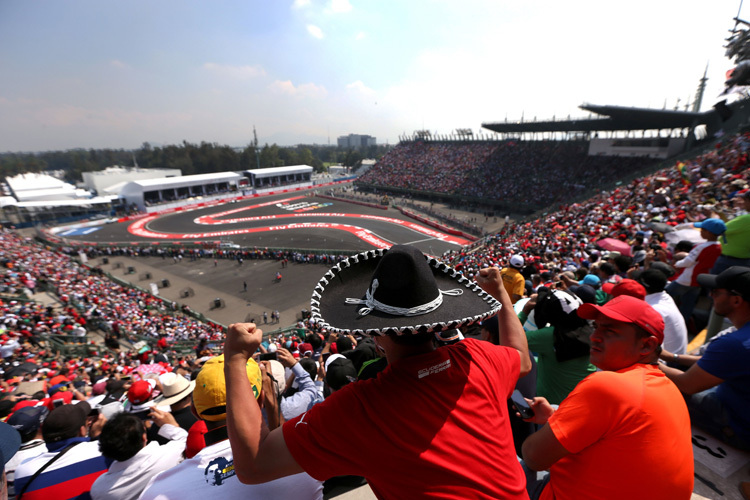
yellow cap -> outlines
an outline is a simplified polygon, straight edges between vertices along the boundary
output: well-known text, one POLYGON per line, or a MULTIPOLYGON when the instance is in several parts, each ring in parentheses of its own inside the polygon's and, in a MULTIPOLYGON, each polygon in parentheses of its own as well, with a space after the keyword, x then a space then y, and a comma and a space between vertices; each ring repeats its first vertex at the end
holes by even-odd
MULTIPOLYGON (((210 358, 203 366, 197 377, 193 397, 193 403, 199 416, 203 419, 209 421, 218 421, 226 419, 226 384, 224 372, 224 354, 216 357, 210 358)), ((262 378, 259 366, 254 360, 249 359, 246 366, 247 375, 252 387, 253 394, 256 399, 259 397, 262 385, 262 378)))

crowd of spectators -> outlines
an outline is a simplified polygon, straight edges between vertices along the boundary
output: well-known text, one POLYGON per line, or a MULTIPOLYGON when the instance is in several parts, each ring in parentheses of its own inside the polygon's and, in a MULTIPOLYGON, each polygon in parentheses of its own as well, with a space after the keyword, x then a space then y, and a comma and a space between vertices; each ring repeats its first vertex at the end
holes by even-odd
MULTIPOLYGON (((0 276, 3 376, 0 386, 0 418, 22 419, 23 442, 44 441, 35 457, 48 457, 83 442, 64 460, 90 472, 84 482, 77 476, 35 482, 29 467, 21 468, 21 479, 14 486, 27 488, 29 499, 53 495, 49 487, 75 485, 76 494, 90 492, 93 498, 109 498, 102 484, 127 485, 129 498, 173 498, 172 492, 182 492, 187 499, 206 495, 206 487, 230 483, 232 492, 261 492, 276 497, 321 498, 323 486, 305 473, 244 490, 231 471, 231 452, 224 429, 226 415, 215 410, 227 404, 220 358, 210 348, 225 339, 221 327, 169 312, 169 305, 142 291, 118 285, 70 257, 81 249, 51 249, 6 229, 0 233, 0 260, 5 268, 0 276), (112 333, 160 338, 159 349, 103 350, 95 355, 63 357, 50 350, 45 335, 77 335, 103 323, 112 333), (59 296, 62 307, 49 307, 21 300, 21 296, 44 288, 59 296), (196 341, 195 352, 185 356, 171 350, 168 345, 179 340, 196 341), (188 492, 181 478, 187 468, 199 468, 202 476, 188 492), (193 405, 198 419, 188 425, 169 416, 193 405), (169 445, 171 460, 151 461, 149 457, 166 457, 153 442, 169 445), (23 408, 44 408, 49 415, 36 414, 23 408), (138 486, 121 478, 138 476, 138 486), (117 417, 126 412, 139 418, 117 417)), ((625 290, 642 298, 663 292, 664 284, 631 281, 635 269, 678 263, 682 247, 667 238, 672 230, 710 219, 733 219, 747 214, 750 198, 750 172, 747 168, 750 134, 742 134, 727 139, 707 153, 580 203, 566 204, 536 220, 508 224, 498 233, 471 247, 442 255, 471 278, 488 266, 517 268, 524 278, 523 290, 514 297, 519 317, 529 335, 529 345, 538 345, 540 379, 547 382, 550 401, 563 402, 576 383, 594 370, 578 344, 568 345, 569 358, 560 359, 559 333, 583 327, 550 317, 548 327, 543 326, 542 288, 571 291, 582 302, 601 303, 625 290), (551 386, 565 363, 575 371, 566 387, 551 386), (601 241, 606 238, 624 244, 627 250, 613 252, 601 241)), ((296 331, 265 340, 256 358, 263 369, 248 368, 248 377, 270 428, 280 425, 281 417, 294 418, 346 384, 376 376, 387 362, 368 338, 338 337, 308 318, 299 321, 296 331)), ((505 156, 516 162, 529 145, 504 143, 501 154, 487 144, 471 144, 447 154, 447 145, 412 143, 389 160, 407 161, 400 154, 414 155, 423 163, 438 157, 449 163, 454 152, 462 157, 440 179, 452 190, 476 172, 470 166, 505 156)), ((264 258, 296 262, 336 263, 341 257, 254 249, 105 247, 86 249, 90 256, 153 255, 169 258, 247 259, 264 258)), ((563 173, 582 185, 594 185, 616 175, 617 159, 606 159, 614 166, 598 169, 591 163, 563 173)), ((561 190, 555 179, 541 176, 526 183, 526 197, 544 184, 553 200, 573 192, 561 190)), ((578 153, 561 151, 556 143, 538 158, 560 155, 572 163, 578 153)), ((464 334, 493 338, 490 322, 464 334)), ((570 298, 548 295, 548 303, 559 304, 570 298)), ((668 353, 676 361, 682 353, 668 353)), ((547 160, 534 160, 540 166, 547 160)))
POLYGON ((497 146, 490 159, 483 166, 472 171, 461 188, 461 193, 473 197, 502 200, 515 204, 543 207, 575 198, 597 186, 610 183, 621 177, 624 172, 636 172, 654 164, 654 160, 637 157, 588 156, 588 141, 544 141, 540 142, 506 141, 497 146))
POLYGON ((247 260, 269 259, 281 262, 285 265, 291 262, 297 263, 336 264, 344 255, 329 253, 307 253, 296 251, 278 249, 258 248, 217 248, 213 245, 204 247, 187 248, 175 246, 171 247, 140 247, 136 246, 98 247, 67 247, 62 250, 71 255, 76 255, 82 251, 90 258, 123 256, 132 257, 159 257, 176 261, 181 261, 185 259, 192 261, 200 259, 247 260))
POLYGON ((384 187, 393 187, 502 201, 520 207, 540 207, 563 202, 579 196, 597 186, 615 181, 625 173, 637 172, 654 164, 655 160, 636 157, 588 156, 588 141, 527 141, 509 140, 501 142, 411 142, 401 144, 388 153, 359 179, 360 183, 384 187))
MULTIPOLYGON (((485 239, 484 244, 475 246, 473 250, 462 249, 446 253, 443 257, 457 265, 469 274, 474 274, 482 267, 489 265, 505 265, 514 253, 523 253, 542 270, 562 270, 568 266, 578 267, 595 262, 603 249, 596 246, 597 241, 610 238, 632 243, 640 231, 659 243, 666 242, 665 233, 653 229, 655 224, 665 224, 674 228, 679 224, 703 220, 711 216, 732 218, 743 213, 741 196, 748 188, 750 173, 747 168, 750 133, 735 136, 718 145, 712 150, 693 159, 637 179, 628 184, 607 192, 603 192, 583 202, 557 205, 558 209, 550 212, 537 219, 507 224, 500 232, 485 239)), ((598 174, 582 173, 577 177, 583 182, 587 176, 598 174)), ((550 181, 550 190, 559 185, 550 181)))
POLYGON ((485 168, 497 147, 496 143, 471 142, 463 143, 417 142, 402 143, 389 152, 359 179, 361 183, 451 194, 460 194, 468 179, 469 173, 478 168, 485 168))
MULTIPOLYGON (((58 333, 68 335, 81 335, 81 328, 101 329, 118 337, 137 339, 139 335, 155 338, 164 337, 170 341, 183 340, 194 340, 203 337, 213 340, 220 340, 224 334, 222 328, 214 324, 201 322, 187 316, 174 314, 173 304, 165 302, 142 290, 121 285, 102 276, 100 272, 79 263, 69 255, 70 249, 51 249, 8 230, 0 232, 0 258, 5 264, 7 271, 1 279, 6 288, 18 291, 27 290, 29 294, 42 287, 53 292, 64 305, 64 316, 56 318, 58 323, 35 326, 32 334, 58 333)), ((27 307, 40 308, 36 305, 27 307)))

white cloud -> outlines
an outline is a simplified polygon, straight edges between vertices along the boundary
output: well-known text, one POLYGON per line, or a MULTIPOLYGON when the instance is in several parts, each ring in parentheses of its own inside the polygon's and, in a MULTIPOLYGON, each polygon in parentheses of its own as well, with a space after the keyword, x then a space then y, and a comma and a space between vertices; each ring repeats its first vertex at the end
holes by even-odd
POLYGON ((294 86, 291 81, 287 80, 288 81, 280 81, 278 80, 274 82, 268 87, 272 90, 276 92, 281 93, 292 95, 296 92, 296 88, 294 86))
POLYGON ((322 98, 327 95, 327 90, 322 86, 316 85, 313 83, 307 83, 296 86, 289 80, 283 81, 277 80, 268 87, 274 92, 297 97, 322 98))
POLYGON ((129 65, 119 60, 115 59, 114 59, 109 62, 110 66, 116 68, 120 69, 124 69, 129 68, 129 65))
POLYGON ((330 9, 335 13, 341 13, 348 12, 352 10, 352 6, 348 0, 331 0, 330 9))
POLYGON ((311 2, 310 0, 294 0, 292 7, 294 9, 299 9, 304 8, 309 6, 311 2))
POLYGON ((265 76, 266 74, 265 70, 259 65, 252 66, 248 65, 240 66, 224 65, 208 62, 203 65, 204 69, 223 78, 228 78, 238 80, 245 80, 265 76))
POLYGON ((310 24, 308 25, 307 26, 307 30, 310 35, 318 39, 322 39, 324 36, 323 31, 317 26, 310 24))
POLYGON ((355 40, 361 40, 365 38, 366 36, 367 35, 363 32, 360 32, 356 35, 355 40))
POLYGON ((360 79, 356 81, 346 85, 346 89, 365 95, 370 96, 375 94, 374 90, 366 86, 360 79))

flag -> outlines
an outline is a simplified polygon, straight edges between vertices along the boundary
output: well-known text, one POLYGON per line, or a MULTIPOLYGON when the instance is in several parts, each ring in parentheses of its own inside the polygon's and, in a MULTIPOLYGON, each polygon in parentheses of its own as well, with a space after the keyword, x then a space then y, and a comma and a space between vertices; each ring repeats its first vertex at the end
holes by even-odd
POLYGON ((677 165, 677 169, 680 174, 681 180, 683 185, 690 185, 691 183, 689 179, 688 174, 686 170, 686 166, 684 162, 678 162, 677 165))

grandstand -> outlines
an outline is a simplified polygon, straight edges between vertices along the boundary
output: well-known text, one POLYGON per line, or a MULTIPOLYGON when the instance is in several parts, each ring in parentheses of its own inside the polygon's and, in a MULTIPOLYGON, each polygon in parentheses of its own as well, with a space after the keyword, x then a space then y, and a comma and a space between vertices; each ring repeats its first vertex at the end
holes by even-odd
POLYGON ((588 117, 544 120, 482 123, 485 132, 474 133, 469 129, 456 129, 452 134, 442 135, 426 130, 417 130, 411 135, 401 135, 399 144, 359 178, 356 184, 360 190, 391 193, 400 196, 444 203, 454 207, 467 207, 474 211, 527 214, 562 203, 584 199, 598 191, 654 171, 681 155, 695 156, 723 135, 739 130, 750 122, 750 99, 745 97, 728 104, 724 99, 707 111, 699 111, 707 78, 704 73, 692 108, 670 110, 604 105, 583 104, 579 108, 590 113, 588 117))

